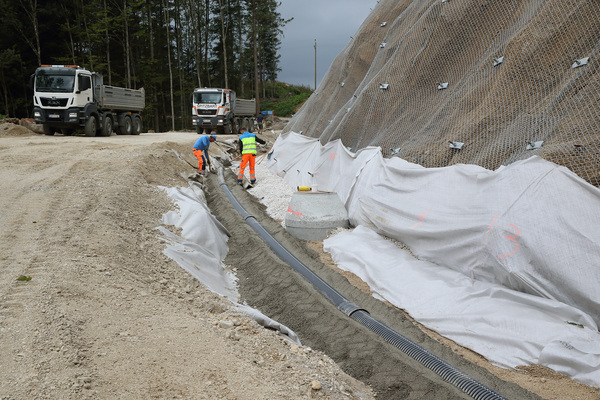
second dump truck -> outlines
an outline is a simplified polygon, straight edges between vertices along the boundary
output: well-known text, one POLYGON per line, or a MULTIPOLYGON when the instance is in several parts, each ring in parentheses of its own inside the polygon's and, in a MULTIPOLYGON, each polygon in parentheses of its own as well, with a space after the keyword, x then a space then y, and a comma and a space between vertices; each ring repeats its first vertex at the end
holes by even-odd
POLYGON ((35 123, 42 124, 45 135, 52 135, 59 131, 66 135, 72 135, 76 129, 82 128, 86 136, 110 136, 114 130, 119 135, 139 135, 142 130, 142 120, 141 113, 145 105, 145 93, 143 88, 138 90, 104 85, 102 75, 87 70, 75 65, 44 65, 37 68, 32 77, 32 85, 34 90, 33 101, 33 114, 35 123))
POLYGON ((237 98, 235 91, 227 89, 217 88, 196 88, 192 95, 192 121, 198 134, 214 132, 225 134, 237 134, 240 128, 248 129, 251 133, 254 129, 254 120, 256 112, 256 101, 237 98))

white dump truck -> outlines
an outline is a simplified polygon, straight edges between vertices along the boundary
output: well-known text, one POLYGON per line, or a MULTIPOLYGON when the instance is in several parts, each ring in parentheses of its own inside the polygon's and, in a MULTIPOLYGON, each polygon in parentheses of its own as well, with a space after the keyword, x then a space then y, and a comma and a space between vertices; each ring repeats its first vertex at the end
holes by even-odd
POLYGON ((254 120, 256 112, 256 103, 255 99, 247 100, 237 98, 235 91, 227 89, 215 88, 196 88, 192 95, 192 120, 198 134, 215 132, 227 134, 238 133, 239 129, 242 128, 248 129, 251 133, 254 129, 254 120))
POLYGON ((114 130, 117 134, 124 135, 134 134, 139 135, 142 130, 142 118, 140 114, 145 105, 145 93, 143 88, 138 90, 104 85, 102 75, 87 70, 75 65, 44 65, 39 67, 31 77, 31 84, 34 90, 33 99, 33 116, 36 123, 42 124, 45 135, 52 135, 59 130, 65 135, 72 135, 78 128, 82 128, 86 136, 110 136, 114 130))

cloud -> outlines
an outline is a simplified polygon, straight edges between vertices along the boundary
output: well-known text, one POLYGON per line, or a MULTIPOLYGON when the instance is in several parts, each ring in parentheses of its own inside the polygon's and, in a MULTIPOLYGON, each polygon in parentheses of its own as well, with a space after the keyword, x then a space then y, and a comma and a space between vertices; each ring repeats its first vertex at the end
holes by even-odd
POLYGON ((314 43, 317 39, 317 85, 325 75, 335 58, 349 42, 376 3, 376 0, 282 0, 278 11, 284 19, 295 18, 283 28, 284 34, 280 51, 281 56, 280 63, 282 70, 278 76, 278 80, 288 83, 308 86, 314 89, 315 73, 315 56, 314 43))

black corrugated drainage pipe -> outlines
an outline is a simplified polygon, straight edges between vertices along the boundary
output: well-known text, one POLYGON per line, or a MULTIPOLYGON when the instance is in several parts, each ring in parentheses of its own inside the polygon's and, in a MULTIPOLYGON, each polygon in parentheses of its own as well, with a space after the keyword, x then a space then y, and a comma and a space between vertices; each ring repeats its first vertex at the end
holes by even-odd
POLYGON ((313 272, 278 242, 272 236, 255 218, 245 210, 227 186, 225 182, 223 168, 219 167, 218 172, 219 183, 232 204, 245 220, 279 257, 310 282, 313 286, 333 303, 339 310, 371 330, 415 360, 436 373, 446 381, 459 388, 476 400, 507 400, 506 398, 480 383, 446 362, 369 315, 367 311, 359 307, 344 297, 313 272))

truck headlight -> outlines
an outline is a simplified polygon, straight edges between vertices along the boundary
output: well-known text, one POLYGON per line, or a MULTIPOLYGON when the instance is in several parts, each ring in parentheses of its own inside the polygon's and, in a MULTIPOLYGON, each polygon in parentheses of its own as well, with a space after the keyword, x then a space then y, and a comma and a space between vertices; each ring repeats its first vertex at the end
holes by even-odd
POLYGON ((37 111, 35 112, 34 113, 34 117, 39 118, 41 117, 41 113, 37 111))
POLYGON ((78 115, 77 112, 71 112, 73 113, 69 113, 69 118, 77 118, 78 115))
POLYGON ((223 123, 224 120, 223 119, 219 119, 218 121, 219 123, 223 123))

